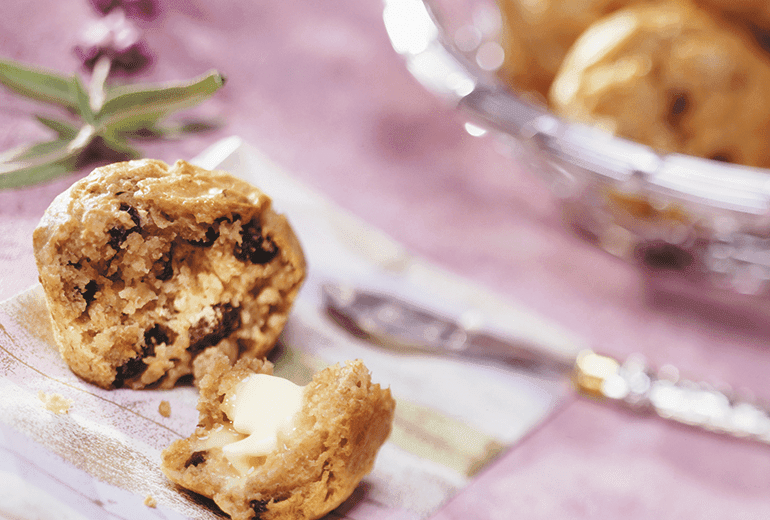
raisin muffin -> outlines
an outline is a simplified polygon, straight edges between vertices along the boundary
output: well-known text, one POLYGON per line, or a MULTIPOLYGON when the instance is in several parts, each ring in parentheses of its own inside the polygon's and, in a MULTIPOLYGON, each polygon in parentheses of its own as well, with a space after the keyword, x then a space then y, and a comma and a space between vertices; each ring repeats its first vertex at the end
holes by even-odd
POLYGON ((655 5, 636 5, 616 12, 593 25, 578 39, 568 55, 550 89, 549 100, 556 113, 569 119, 595 125, 617 135, 643 143, 663 152, 676 152, 759 167, 770 166, 770 63, 749 35, 704 10, 686 2, 668 2, 655 5))
POLYGON ((602 17, 629 4, 644 2, 649 0, 586 0, 578 2, 574 0, 497 0, 502 19, 501 44, 504 50, 504 62, 499 71, 500 78, 514 89, 539 94, 544 102, 550 86, 564 58, 575 41, 588 27, 602 17))
MULTIPOLYGON (((289 411, 290 421, 270 434, 271 444, 260 451, 248 451, 258 443, 251 443, 246 452, 235 449, 236 445, 250 442, 248 436, 239 432, 239 416, 245 410, 254 414, 256 420, 269 422, 268 413, 261 410, 259 404, 250 403, 239 409, 231 404, 234 398, 236 406, 246 391, 244 385, 252 378, 274 379, 274 384, 295 386, 285 380, 271 376, 271 366, 258 360, 239 360, 232 369, 220 353, 214 352, 196 360, 197 370, 206 374, 200 379, 199 426, 191 437, 174 442, 162 453, 162 470, 172 482, 211 499, 234 520, 258 519, 262 520, 281 519, 306 520, 319 518, 338 506, 350 495, 363 477, 372 469, 377 452, 390 433, 395 406, 389 390, 372 383, 369 372, 360 360, 330 367, 316 374, 308 386, 293 389, 298 398, 296 409, 289 411)), ((279 399, 275 390, 266 389, 264 402, 279 399)), ((293 407, 281 404, 277 408, 284 411, 293 407)))
POLYGON ((181 378, 190 379, 193 358, 210 347, 223 352, 232 363, 239 357, 262 357, 273 348, 306 273, 302 249, 286 219, 271 208, 271 199, 255 187, 224 172, 206 170, 182 161, 170 166, 160 161, 146 159, 101 166, 54 199, 32 236, 36 260, 51 317, 54 335, 62 356, 76 374, 100 387, 171 387, 181 378))
MULTIPOLYGON (((500 78, 512 89, 526 93, 535 93, 539 101, 546 101, 549 89, 564 59, 577 39, 594 23, 618 10, 635 5, 651 5, 684 2, 688 0, 585 0, 578 2, 571 0, 497 0, 502 19, 501 44, 505 52, 504 62, 499 71, 500 78)), ((770 4, 765 0, 694 0, 695 4, 710 10, 720 21, 743 26, 743 30, 756 33, 760 40, 767 40, 770 32, 770 4)))

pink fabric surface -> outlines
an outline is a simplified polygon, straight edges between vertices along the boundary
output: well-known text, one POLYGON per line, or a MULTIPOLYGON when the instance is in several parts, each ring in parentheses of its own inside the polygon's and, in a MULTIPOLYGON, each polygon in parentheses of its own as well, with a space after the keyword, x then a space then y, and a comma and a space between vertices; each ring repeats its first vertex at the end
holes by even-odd
MULTIPOLYGON (((598 350, 621 357, 639 351, 655 364, 673 363, 687 376, 753 389, 758 396, 770 399, 768 333, 763 321, 650 295, 638 270, 582 241, 563 223, 558 204, 536 178, 499 150, 492 139, 467 136, 459 113, 427 93, 409 74, 390 45, 381 20, 382 5, 378 0, 306 2, 202 1, 170 2, 160 1, 160 17, 142 23, 155 56, 154 66, 141 77, 147 80, 183 79, 217 68, 228 77, 226 87, 195 113, 223 118, 226 124, 219 130, 181 140, 139 144, 148 156, 168 161, 191 158, 220 138, 237 134, 260 149, 285 170, 407 246, 410 250, 535 310, 590 340, 598 350)), ((436 518, 770 518, 770 448, 726 439, 626 413, 579 398, 569 401, 559 412, 480 475, 469 488, 447 504, 436 518)), ((85 24, 96 16, 85 0, 23 2, 6 0, 0 22, 0 56, 67 72, 78 70, 72 48, 85 24)), ((32 285, 37 279, 30 233, 53 197, 86 172, 36 187, 0 192, 0 300, 32 285)), ((0 89, 0 150, 48 136, 30 117, 37 106, 0 89)))

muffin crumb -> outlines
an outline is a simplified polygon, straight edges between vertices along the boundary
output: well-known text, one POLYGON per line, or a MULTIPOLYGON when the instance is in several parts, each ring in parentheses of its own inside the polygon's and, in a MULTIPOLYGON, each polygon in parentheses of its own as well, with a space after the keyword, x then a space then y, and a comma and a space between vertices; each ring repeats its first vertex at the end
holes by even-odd
POLYGON ((45 394, 42 390, 38 392, 38 397, 48 411, 58 414, 67 414, 74 400, 63 397, 61 394, 56 393, 50 394, 45 394))
POLYGON ((159 405, 158 410, 159 414, 164 417, 168 418, 171 414, 171 408, 170 403, 166 400, 162 400, 159 405))

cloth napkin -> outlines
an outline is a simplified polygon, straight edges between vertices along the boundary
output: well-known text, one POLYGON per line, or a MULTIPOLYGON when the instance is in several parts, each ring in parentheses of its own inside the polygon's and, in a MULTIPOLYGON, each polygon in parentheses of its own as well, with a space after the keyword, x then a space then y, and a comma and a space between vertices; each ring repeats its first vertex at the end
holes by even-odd
MULTIPOLYGON (((419 519, 428 517, 471 481, 472 477, 551 413, 570 388, 563 380, 544 378, 505 366, 384 350, 350 335, 331 320, 323 308, 320 288, 323 283, 343 283, 396 294, 448 316, 459 316, 472 309, 490 329, 561 351, 581 348, 580 339, 508 301, 417 258, 382 233, 368 227, 278 169, 262 153, 235 136, 217 143, 194 161, 204 167, 224 169, 256 184, 273 198, 275 208, 290 220, 308 257, 309 275, 273 356, 277 374, 304 385, 323 366, 360 357, 372 372, 374 381, 390 388, 398 404, 392 436, 379 453, 375 467, 347 502, 330 516, 354 519, 419 519)), ((0 492, 0 512, 15 518, 36 518, 43 514, 60 518, 215 518, 219 514, 197 498, 174 487, 159 470, 160 452, 175 439, 188 436, 197 424, 197 392, 188 386, 171 390, 102 390, 72 375, 55 348, 41 286, 37 285, 0 304, 0 452, 0 478, 10 486, 0 492), (158 408, 165 400, 171 407, 170 417, 162 416, 158 408)))

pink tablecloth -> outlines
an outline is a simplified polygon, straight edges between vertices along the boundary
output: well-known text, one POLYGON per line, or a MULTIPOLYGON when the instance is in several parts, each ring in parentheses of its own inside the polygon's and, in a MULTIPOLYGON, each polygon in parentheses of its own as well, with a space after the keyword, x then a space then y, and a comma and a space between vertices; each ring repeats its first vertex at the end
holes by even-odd
MULTIPOLYGON (((619 356, 641 351, 655 364, 674 363, 685 375, 752 389, 761 397, 770 398, 770 386, 765 376, 770 363, 766 327, 742 317, 651 299, 637 270, 581 241, 562 224, 559 207, 539 181, 499 151, 493 140, 466 135, 459 114, 426 92, 409 74, 391 47, 381 21, 380 1, 256 2, 249 0, 173 2, 160 1, 160 16, 142 23, 156 60, 143 79, 162 80, 192 77, 215 67, 228 76, 226 87, 196 113, 223 117, 227 124, 219 130, 178 141, 142 144, 146 155, 168 161, 192 157, 223 136, 240 135, 293 175, 425 257, 533 309, 585 337, 599 350, 619 356)), ((441 519, 492 518, 661 518, 770 518, 770 448, 718 437, 632 415, 582 399, 575 399, 490 467, 436 516, 441 519)), ((6 0, 0 22, 0 56, 71 73, 79 67, 71 49, 84 25, 95 16, 86 0, 23 2, 6 0)), ((0 192, 0 300, 11 296, 36 282, 31 233, 50 200, 86 171, 34 188, 0 192)), ((0 151, 47 135, 29 116, 36 107, 0 89, 0 151)))

